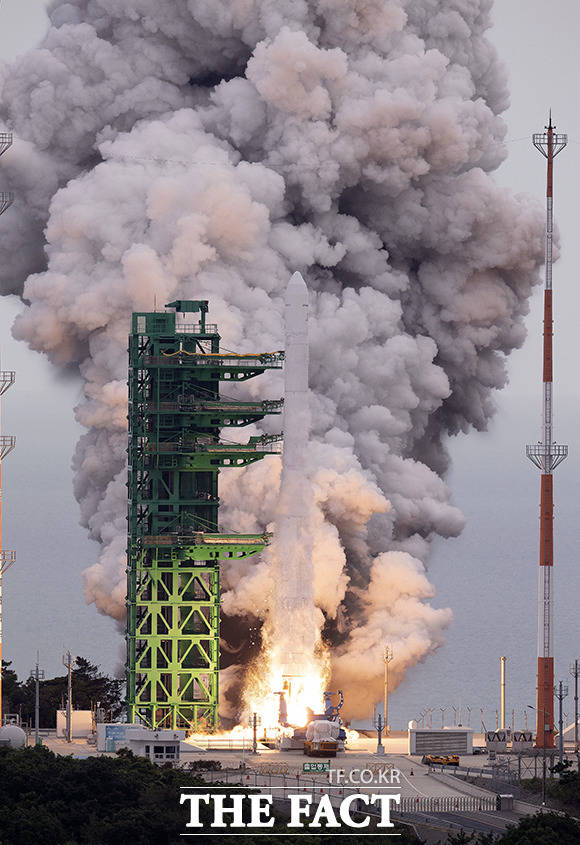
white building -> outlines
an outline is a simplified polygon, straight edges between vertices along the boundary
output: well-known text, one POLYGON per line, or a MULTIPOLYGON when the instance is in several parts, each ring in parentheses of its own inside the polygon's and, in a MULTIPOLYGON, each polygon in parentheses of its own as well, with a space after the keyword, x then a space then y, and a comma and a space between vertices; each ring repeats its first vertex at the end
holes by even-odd
MULTIPOLYGON (((90 710, 71 710, 71 738, 74 739, 91 737, 94 732, 94 725, 93 712, 90 710)), ((62 738, 66 736, 66 710, 57 710, 57 725, 56 732, 57 738, 62 738)))
POLYGON ((110 724, 98 723, 97 728, 97 750, 104 752, 115 752, 122 748, 130 749, 136 756, 146 757, 155 763, 172 762, 178 762, 180 755, 180 743, 186 739, 186 730, 172 730, 168 729, 152 730, 141 725, 120 723, 110 724))
POLYGON ((421 755, 426 754, 447 755, 451 754, 464 755, 471 755, 473 751, 473 730, 469 728, 460 726, 454 727, 446 727, 440 730, 428 728, 424 729, 409 726, 408 734, 410 755, 421 755))

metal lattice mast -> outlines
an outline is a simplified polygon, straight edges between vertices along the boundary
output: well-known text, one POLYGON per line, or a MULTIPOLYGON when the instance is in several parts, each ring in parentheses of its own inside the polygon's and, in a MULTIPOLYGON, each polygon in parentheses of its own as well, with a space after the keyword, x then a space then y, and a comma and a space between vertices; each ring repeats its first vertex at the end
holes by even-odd
MULTIPOLYGON (((1 492, 2 488, 1 479, 1 466, 4 459, 15 446, 15 438, 1 436, 1 397, 14 382, 16 373, 8 371, 0 371, 0 726, 2 722, 2 579, 5 572, 15 561, 15 552, 2 550, 1 523, 1 515, 2 509, 1 492)), ((14 194, 10 192, 0 192, 0 216, 8 209, 14 200, 14 194)), ((0 157, 12 146, 13 138, 12 133, 0 133, 0 157)))
POLYGON ((244 381, 283 364, 283 352, 249 355, 222 354, 217 326, 206 323, 207 301, 178 301, 166 306, 171 311, 134 314, 129 344, 129 475, 127 617, 127 713, 129 722, 139 721, 153 728, 190 728, 194 730, 214 730, 218 723, 220 600, 220 566, 263 550, 269 539, 268 534, 248 535, 220 532, 218 522, 218 476, 221 468, 245 466, 277 451, 281 435, 253 437, 245 444, 223 442, 219 431, 225 427, 241 427, 260 420, 268 414, 281 414, 282 401, 242 402, 220 397, 220 382, 244 381))
MULTIPOLYGON (((2 484, 1 473, 2 463, 7 456, 15 447, 15 437, 2 435, 0 433, 0 724, 2 724, 2 674, 1 670, 2 662, 2 584, 4 573, 15 563, 15 552, 2 549, 2 484)), ((12 371, 0 371, 0 432, 1 430, 1 397, 15 381, 15 373, 12 371)))
POLYGON ((556 133, 550 115, 550 120, 545 132, 533 135, 533 144, 547 160, 547 180, 546 203, 547 211, 544 302, 542 440, 536 444, 526 447, 527 456, 541 472, 540 531, 538 612, 537 716, 536 744, 538 748, 554 746, 554 705, 553 698, 554 680, 553 633, 553 471, 567 457, 568 447, 554 442, 553 435, 553 310, 552 287, 553 205, 553 160, 567 145, 567 135, 556 133))

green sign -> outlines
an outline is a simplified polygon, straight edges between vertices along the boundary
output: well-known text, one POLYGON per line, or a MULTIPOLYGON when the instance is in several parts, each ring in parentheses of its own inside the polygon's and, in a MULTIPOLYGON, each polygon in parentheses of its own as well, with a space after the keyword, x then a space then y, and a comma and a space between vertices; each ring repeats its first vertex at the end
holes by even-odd
POLYGON ((325 772, 330 770, 330 764, 327 762, 311 762, 309 763, 303 763, 303 772, 325 772))

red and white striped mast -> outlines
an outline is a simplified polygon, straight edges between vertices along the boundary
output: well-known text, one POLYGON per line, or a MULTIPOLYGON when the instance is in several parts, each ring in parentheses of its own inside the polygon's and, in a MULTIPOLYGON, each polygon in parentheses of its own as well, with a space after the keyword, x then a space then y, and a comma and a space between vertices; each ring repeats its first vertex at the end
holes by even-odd
POLYGON ((547 215, 545 271, 543 347, 543 395, 542 440, 536 444, 526 447, 526 455, 541 470, 538 625, 537 706, 536 748, 554 747, 554 705, 553 608, 553 471, 567 456, 569 447, 553 442, 553 315, 552 289, 553 203, 553 160, 567 145, 567 135, 555 133, 550 111, 550 120, 545 132, 533 135, 533 144, 547 159, 547 215))

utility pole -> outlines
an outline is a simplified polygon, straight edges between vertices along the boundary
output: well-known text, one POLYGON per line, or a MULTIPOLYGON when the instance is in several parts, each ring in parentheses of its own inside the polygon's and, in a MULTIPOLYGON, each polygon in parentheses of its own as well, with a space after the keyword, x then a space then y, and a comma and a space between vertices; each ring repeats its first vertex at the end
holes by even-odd
POLYGON ((388 724, 388 680, 389 682, 388 671, 389 664, 393 659, 393 648, 389 645, 385 645, 383 658, 384 662, 384 722, 385 742, 389 731, 388 724))
POLYGON ((559 702, 559 763, 563 764, 564 748, 563 723, 563 700, 568 694, 568 686, 564 685, 562 681, 560 681, 557 688, 554 689, 554 693, 559 702))
POLYGON ((377 729, 377 749, 376 753, 379 755, 384 755, 385 751, 382 741, 383 721, 380 713, 378 713, 375 725, 377 729))
POLYGON ((44 670, 39 667, 39 654, 37 651, 37 658, 35 668, 30 672, 30 677, 35 680, 35 745, 39 745, 39 721, 40 723, 39 714, 39 684, 40 680, 44 680, 45 675, 44 670))
POLYGON ((66 714, 66 741, 70 743, 72 740, 72 669, 77 660, 72 657, 70 650, 68 650, 66 657, 63 657, 63 663, 67 670, 67 691, 66 714))
POLYGON ((253 739, 252 748, 253 754, 257 754, 257 739, 258 717, 258 713, 253 713, 252 725, 253 731, 253 739))
POLYGON ((545 132, 533 134, 533 144, 547 160, 545 281, 544 296, 542 397, 542 436, 539 442, 526 446, 527 457, 541 471, 540 502, 539 585, 538 600, 538 641, 536 729, 536 748, 546 741, 552 749, 554 742, 554 705, 553 606, 554 528, 553 495, 553 472, 567 457, 569 447, 555 443, 553 435, 553 303, 552 299, 553 227, 553 160, 567 146, 567 135, 555 133, 550 111, 550 120, 545 132))
POLYGON ((580 672, 579 661, 575 658, 574 664, 569 666, 569 672, 574 678, 574 716, 575 722, 574 733, 575 751, 577 754, 579 750, 578 727, 578 679, 580 672))

